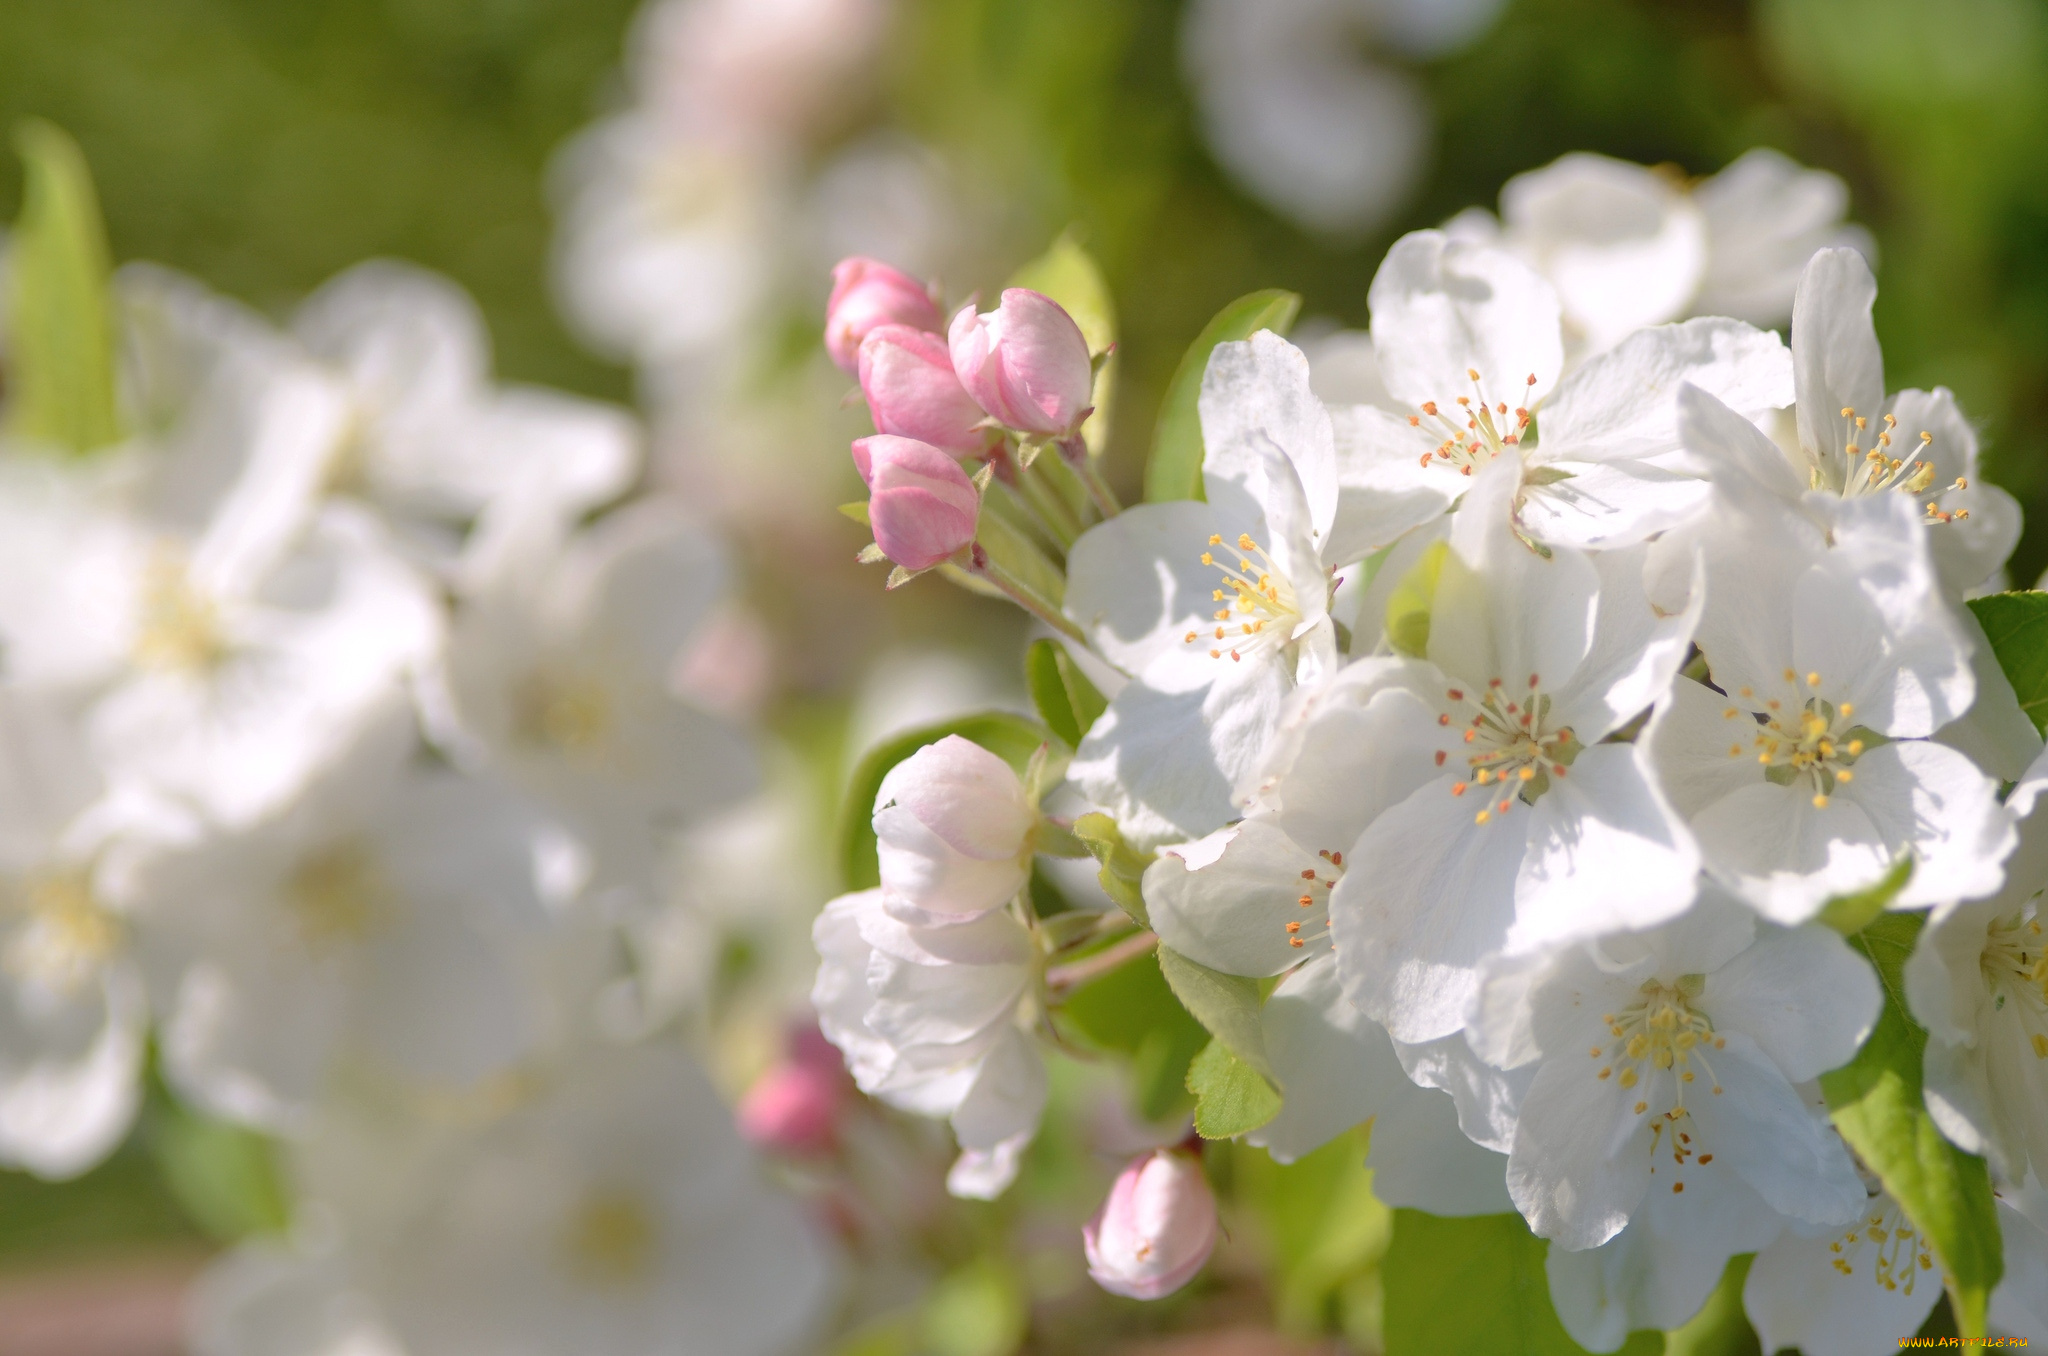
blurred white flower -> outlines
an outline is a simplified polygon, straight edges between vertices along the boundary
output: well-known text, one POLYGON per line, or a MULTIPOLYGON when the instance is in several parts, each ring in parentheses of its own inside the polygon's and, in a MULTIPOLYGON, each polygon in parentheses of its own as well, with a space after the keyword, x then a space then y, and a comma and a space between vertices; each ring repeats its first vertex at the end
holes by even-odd
POLYGON ((1372 227, 1397 208, 1418 179, 1431 149, 1432 130, 1427 95, 1411 74, 1367 56, 1367 42, 1405 55, 1433 57, 1477 37, 1498 12, 1501 0, 1196 0, 1184 19, 1181 62, 1198 100, 1208 144, 1225 170, 1268 206, 1310 229, 1345 235, 1372 227))
POLYGON ((473 1127, 355 1108, 331 1120, 309 1151, 306 1175, 315 1214, 332 1220, 328 1238, 301 1239, 296 1247, 250 1244, 220 1263, 199 1289, 190 1326, 198 1356, 382 1356, 393 1349, 419 1356, 644 1356, 655 1350, 691 1356, 771 1356, 795 1348, 819 1320, 832 1288, 834 1257, 794 1202, 768 1189, 716 1092, 688 1059, 669 1050, 585 1050, 510 1109, 473 1127))
POLYGON ((639 468, 638 432, 621 410, 541 389, 492 385, 488 334, 474 302, 449 280, 391 260, 357 265, 326 284, 300 307, 292 323, 295 336, 343 382, 350 400, 347 430, 329 455, 324 482, 329 491, 363 497, 383 511, 401 540, 431 563, 471 586, 504 566, 499 557, 517 546, 512 540, 536 515, 559 530, 623 492, 639 468))
POLYGON ((1576 360, 1607 349, 1638 329, 1695 316, 1724 316, 1763 326, 1780 326, 1789 318, 1799 274, 1816 250, 1845 245, 1873 254, 1868 232, 1844 222, 1848 190, 1834 175, 1801 167, 1778 152, 1758 147, 1712 177, 1692 184, 1673 173, 1586 152, 1575 152, 1510 180, 1500 192, 1500 219, 1471 208, 1446 226, 1454 236, 1500 245, 1519 255, 1552 282, 1562 302, 1571 358, 1576 360))
POLYGON ((211 834, 197 824, 135 849, 130 874, 136 909, 155 922, 146 951, 164 1010, 162 1043, 166 1074, 181 1094, 217 1115, 275 1130, 300 1131, 343 1060, 365 1063, 419 1087, 454 1092, 476 1085, 530 1054, 548 1025, 547 995, 531 953, 545 941, 549 920, 535 880, 538 824, 532 811, 486 783, 405 764, 416 752, 410 712, 400 706, 284 815, 236 835, 211 834))
POLYGON ((96 1164, 124 1135, 138 1105, 148 1014, 143 975, 135 959, 131 921, 112 892, 102 854, 112 830, 103 784, 67 712, 48 698, 0 686, 0 1162, 54 1178, 69 1177, 96 1164))
POLYGON ((757 777, 751 748, 738 725, 692 706, 671 688, 677 661, 698 626, 722 599, 726 576, 722 552, 702 528, 666 504, 646 500, 562 541, 532 540, 463 609, 451 634, 447 663, 454 728, 442 732, 461 757, 495 769, 560 817, 590 855, 593 889, 647 880, 663 835, 750 792, 757 777))

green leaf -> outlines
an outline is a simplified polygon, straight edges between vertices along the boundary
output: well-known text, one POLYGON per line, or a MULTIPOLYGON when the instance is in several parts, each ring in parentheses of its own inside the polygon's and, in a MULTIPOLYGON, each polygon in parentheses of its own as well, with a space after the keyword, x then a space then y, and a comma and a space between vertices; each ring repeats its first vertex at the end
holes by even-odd
MULTIPOLYGON (((1114 302, 1103 273, 1069 227, 1042 256, 1019 269, 1007 285, 1037 291, 1057 302, 1074 318, 1093 356, 1109 352, 1118 340, 1114 302)), ((1113 353, 1097 367, 1092 394, 1093 414, 1083 423, 1082 434, 1091 452, 1100 455, 1108 438, 1116 380, 1117 355, 1113 353)))
POLYGON ((200 1115, 176 1103, 168 1103, 151 1127, 150 1146, 168 1185, 195 1222, 214 1239, 227 1244, 254 1234, 281 1234, 290 1224, 290 1207, 272 1141, 254 1131, 200 1115))
POLYGON ((1097 879, 1111 899, 1141 926, 1150 927, 1149 916, 1142 898, 1141 882, 1144 872, 1156 854, 1140 852, 1128 845, 1115 821, 1102 812, 1092 812, 1076 819, 1071 831, 1101 864, 1097 879))
POLYGON ((859 500, 840 505, 837 510, 840 514, 864 527, 871 527, 868 500, 859 500))
POLYGON ((949 735, 957 734, 1001 757, 1022 776, 1027 772, 1033 754, 1051 738, 1051 732, 1035 722, 1009 712, 985 712, 944 721, 894 736, 865 753, 852 774, 842 808, 838 836, 838 861, 845 890, 871 889, 879 884, 878 858, 872 824, 874 802, 883 779, 891 769, 923 747, 949 735))
POLYGON ((1224 307, 1207 324, 1183 356, 1165 391, 1145 474, 1144 497, 1148 502, 1205 499, 1201 474, 1204 450, 1199 418, 1199 394, 1212 351, 1220 343, 1243 340, 1263 328, 1285 335, 1302 304, 1299 295, 1281 290, 1265 290, 1246 295, 1224 307))
POLYGON ((1904 852, 1878 882, 1864 890, 1832 898, 1826 902, 1816 920, 1847 936, 1858 933, 1880 916, 1910 878, 1915 864, 1911 852, 1904 852))
POLYGON ((1741 1293, 1755 1254, 1741 1254, 1729 1259, 1723 1277, 1700 1311, 1681 1327, 1665 1334, 1664 1356, 1762 1356, 1759 1337, 1748 1322, 1741 1293))
POLYGON ((1160 969, 1177 997, 1196 1019, 1232 1053, 1270 1082, 1274 1080, 1263 1042, 1262 1006, 1264 997, 1258 980, 1214 971, 1163 945, 1157 947, 1160 969))
POLYGON ((1904 1000, 1903 969, 1925 920, 1920 914, 1886 913, 1850 940, 1875 964, 1886 992, 1886 1005, 1871 1036, 1849 1065, 1822 1076, 1821 1083, 1836 1128, 1931 1244, 1944 1271, 1959 1326, 1966 1337, 1984 1335, 1989 1294, 2003 1274, 2002 1243, 1987 1167, 1982 1157, 1965 1154, 1943 1137, 1924 1106, 1921 1067, 1927 1033, 1910 1019, 1904 1000))
POLYGON ((2038 729, 2048 733, 2048 594, 2036 590, 1997 594, 1969 600, 1968 605, 1982 627, 2001 668, 2016 693, 2020 705, 2038 729))
POLYGON ((1132 1087, 1139 1111, 1147 1121, 1163 1122, 1185 1112, 1192 1104, 1185 1084, 1190 1062, 1212 1038, 1176 998, 1161 973, 1156 955, 1147 953, 1072 991, 1055 1010, 1062 1032, 1099 1051, 1121 1055, 1130 1062, 1132 1087))
POLYGON ((1364 1350, 1376 1345, 1380 1304, 1377 1268, 1391 1238, 1392 1213, 1372 1192, 1372 1173, 1367 1164, 1369 1131, 1361 1125, 1290 1164, 1276 1163, 1265 1150, 1238 1144, 1230 1158, 1232 1195, 1256 1213, 1271 1244, 1274 1315, 1281 1329, 1307 1336, 1339 1329, 1364 1350))
POLYGON ((1212 1040, 1193 1060, 1186 1074, 1186 1088, 1198 1098, 1193 1123, 1198 1134, 1207 1139, 1227 1139, 1252 1131, 1274 1119, 1282 1107, 1282 1098, 1258 1071, 1237 1058, 1221 1040, 1212 1040))
MULTIPOLYGON (((1381 1269, 1385 1295, 1384 1356, 1441 1356, 1445 1353, 1485 1353, 1489 1356, 1575 1356, 1583 1350, 1565 1333, 1551 1306, 1544 1263, 1546 1245, 1531 1234, 1519 1214, 1441 1218, 1406 1208, 1394 1211, 1393 1237, 1381 1269)), ((1662 1334, 1637 1332, 1621 1349, 1625 1356, 1651 1356, 1662 1348, 1662 1334)))
POLYGON ((1440 540, 1432 544, 1397 583, 1389 596, 1386 609, 1386 630, 1389 641, 1396 650, 1414 657, 1426 657, 1433 601, 1445 561, 1449 554, 1448 543, 1440 540))
POLYGON ((108 247, 89 168, 75 141, 51 123, 32 119, 17 128, 15 141, 25 166, 24 200, 11 248, 7 305, 11 352, 8 432, 22 440, 80 454, 119 441, 122 435, 116 400, 115 348, 108 247))
POLYGON ((1059 643, 1050 639, 1039 639, 1027 649, 1026 676, 1033 703, 1048 727, 1071 747, 1077 747, 1088 730, 1106 708, 1107 702, 1059 643))

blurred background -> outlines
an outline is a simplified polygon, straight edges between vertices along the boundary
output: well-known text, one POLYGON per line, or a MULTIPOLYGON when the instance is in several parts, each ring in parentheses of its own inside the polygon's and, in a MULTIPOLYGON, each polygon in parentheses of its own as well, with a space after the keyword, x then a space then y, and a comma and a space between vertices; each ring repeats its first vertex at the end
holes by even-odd
MULTIPOLYGON (((40 115, 76 136, 96 175, 115 259, 168 263, 280 317, 329 276, 366 257, 400 257, 446 273, 473 293, 490 322, 500 375, 637 405, 649 421, 655 478, 713 508, 743 559, 745 599, 723 634, 732 704, 762 718, 779 743, 792 838, 822 851, 847 763, 887 731, 964 708, 1018 701, 1016 667, 978 668, 1022 646, 1016 615, 928 580, 893 598, 851 559, 866 537, 831 509, 859 493, 844 447, 865 425, 816 341, 832 260, 859 251, 940 280, 952 302, 994 288, 1068 230, 1103 267, 1118 319, 1120 368, 1109 467, 1134 492, 1162 390, 1189 341, 1222 304, 1255 288, 1286 287, 1305 298, 1298 337, 1362 326, 1373 269, 1395 235, 1495 201, 1504 180, 1579 149, 1706 176, 1759 144, 1840 176, 1878 249, 1881 333, 1891 387, 1948 384, 1983 431, 1988 471, 2030 510, 2012 576, 2023 587, 2048 567, 2048 10, 2029 0, 681 0, 643 10, 631 0, 0 0, 0 125, 40 115)), ((0 1352, 169 1356, 180 1287, 213 1250, 269 1221, 241 1150, 188 1127, 162 1098, 124 1151, 81 1179, 57 1185, 0 1172, 0 1352)), ((817 862, 784 883, 794 927, 749 933, 747 886, 726 887, 716 951, 703 1032, 761 1031, 808 986, 803 920, 834 884, 817 862)), ((1023 1305, 1079 1286, 1078 1261, 1032 1272, 1031 1223, 990 1209, 953 1218, 951 1244, 1021 1237, 1022 1271, 952 1271, 922 1341, 960 1356, 1013 1350, 1023 1305)), ((1377 1303, 1370 1211, 1342 1230, 1271 1231, 1315 1246, 1284 1260, 1288 1294, 1196 1296, 1210 1327, 1321 1313, 1368 1345, 1377 1303)), ((1021 1196, 1050 1202, 1044 1256, 1066 1255, 1107 1171, 1049 1132, 1021 1196)), ((1249 1188, 1274 1218, 1328 1210, 1345 1189, 1340 1152, 1329 1171, 1249 1188)), ((761 1035, 712 1042, 713 1070, 735 1094, 767 1058, 761 1035)), ((1115 1320, 1130 1331, 1192 1322, 1168 1306, 1115 1320)), ((19 210, 20 175, 0 169, 0 221, 19 210)), ((1230 1247, 1269 1247, 1248 1221, 1230 1247)))

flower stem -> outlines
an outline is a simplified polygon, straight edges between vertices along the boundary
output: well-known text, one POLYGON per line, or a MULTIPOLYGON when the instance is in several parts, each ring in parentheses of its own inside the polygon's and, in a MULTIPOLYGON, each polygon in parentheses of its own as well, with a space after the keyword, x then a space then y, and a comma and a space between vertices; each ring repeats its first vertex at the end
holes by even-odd
POLYGON ((970 547, 967 568, 969 572, 987 580, 1027 612, 1084 648, 1091 647, 1088 639, 1078 626, 995 562, 980 543, 976 542, 970 547))
POLYGON ((1115 517, 1121 510, 1121 506, 1112 490, 1100 474, 1082 439, 1077 436, 1060 440, 1057 444, 1061 457, 1080 479, 1104 517, 1115 517))
POLYGON ((1099 952, 1074 962, 1049 968, 1045 973, 1045 984, 1048 992, 1059 995, 1111 971, 1157 947, 1159 939, 1155 933, 1143 930, 1099 952))

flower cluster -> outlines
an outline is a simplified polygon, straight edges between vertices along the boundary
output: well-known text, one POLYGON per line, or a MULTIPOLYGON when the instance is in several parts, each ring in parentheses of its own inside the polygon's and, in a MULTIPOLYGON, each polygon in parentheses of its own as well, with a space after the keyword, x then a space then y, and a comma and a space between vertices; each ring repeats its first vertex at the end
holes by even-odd
MULTIPOLYGON (((755 774, 747 732, 680 693, 675 678, 726 586, 721 547, 676 503, 630 494, 641 471, 637 426, 612 407, 493 381, 481 316, 453 284, 410 267, 372 262, 329 282, 281 327, 170 272, 131 265, 112 279, 121 436, 99 446, 68 444, 16 423, 0 454, 0 741, 0 1161, 56 1179, 86 1171, 123 1141, 145 1094, 146 1055, 184 1110, 275 1138, 291 1201, 290 1234, 231 1253, 203 1282, 193 1311, 195 1351, 640 1351, 651 1333, 677 1351, 770 1352, 806 1331, 829 1287, 831 1255, 793 1202, 769 1190, 706 1074, 633 1011, 627 935, 662 903, 658 869, 674 833, 748 789, 755 774)), ((44 334, 14 333, 9 352, 33 378, 65 356, 44 334)))
MULTIPOLYGON (((1007 592, 1068 643, 1030 765, 953 735, 896 765, 873 804, 879 887, 832 902, 819 924, 818 1009, 863 1089, 955 1126, 957 1192, 1000 1190, 1044 1105, 1043 1037, 1059 1037, 1065 995, 1150 947, 1178 997, 1216 1038, 1187 1075, 1201 1137, 1242 1134, 1286 1162, 1371 1118, 1375 1191, 1388 1203, 1447 1216, 1516 1211, 1543 1240, 1557 1315, 1593 1351, 1690 1320, 1738 1254, 1757 1253, 1742 1299, 1766 1349, 1871 1350, 1917 1330, 1943 1289, 1972 1285, 1919 1180, 1867 1134, 1845 1073, 1888 1058, 1889 1030, 1927 1031, 1922 1116, 1962 1154, 1987 1158, 2006 1258, 1991 1321, 2024 1334, 2047 1321, 2040 1183, 2048 1173, 2048 964, 2039 915, 2047 754, 1969 601, 1998 590, 2020 523, 2013 498, 1979 478, 1977 435, 1948 391, 1886 390, 1865 255, 1841 245, 1839 184, 1759 153, 1692 194, 1633 167, 1576 157, 1510 185, 1506 227, 1469 218, 1398 240, 1372 282, 1370 341, 1346 350, 1362 403, 1326 403, 1309 357, 1266 327, 1198 351, 1199 483, 1163 493, 1164 422, 1140 506, 1034 478, 1048 463, 1091 490, 1102 478, 1075 430, 1096 398, 1079 330, 1048 297, 1012 289, 990 315, 962 309, 945 339, 925 288, 866 260, 842 264, 827 334, 882 431, 856 445, 879 555, 1007 592), (1099 857, 1105 894, 1063 914, 1030 888, 1032 855, 1099 857), (1634 195, 1648 199, 1648 243, 1589 233, 1634 195), (1017 520, 1036 532, 1039 585, 1013 566, 1017 520)), ((1215 1230, 1206 1186, 1184 1152, 1134 1163, 1086 1234, 1090 1272, 1115 1292, 1151 1298, 1193 1276, 1215 1230)))

